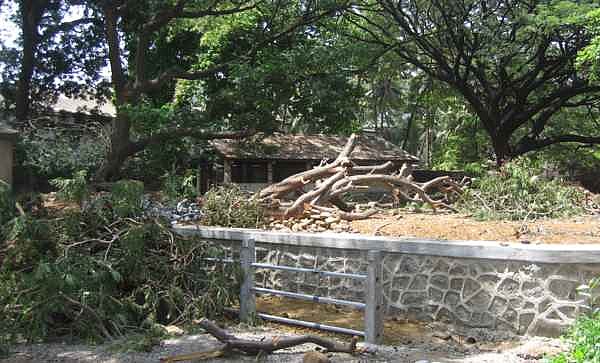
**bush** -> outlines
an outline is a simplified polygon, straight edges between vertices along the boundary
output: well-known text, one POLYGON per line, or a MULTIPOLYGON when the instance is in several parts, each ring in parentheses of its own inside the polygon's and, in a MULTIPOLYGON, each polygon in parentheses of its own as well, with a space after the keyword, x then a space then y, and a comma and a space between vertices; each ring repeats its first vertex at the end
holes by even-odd
POLYGON ((0 226, 3 226, 15 216, 16 211, 15 206, 15 202, 11 190, 10 185, 0 179, 0 226))
POLYGON ((578 318, 574 325, 566 336, 566 339, 571 343, 571 347, 569 351, 558 355, 550 359, 550 363, 600 363, 600 313, 590 316, 586 316, 578 318))
POLYGON ((143 212, 143 201, 144 185, 142 182, 133 180, 122 180, 117 182, 116 182, 112 188, 111 200, 114 211, 117 216, 122 218, 138 216, 143 212))
POLYGON ((489 174, 479 179, 474 180, 473 186, 463 194, 458 203, 459 208, 481 219, 502 219, 517 220, 562 217, 575 215, 583 212, 584 194, 574 187, 569 186, 558 180, 548 180, 539 176, 540 170, 530 161, 526 159, 520 159, 506 164, 497 174, 489 174))
POLYGON ((2 269, 17 270, 30 270, 37 262, 46 258, 56 257, 57 253, 57 247, 49 221, 35 219, 27 214, 13 219, 5 228, 6 240, 5 239, 6 249, 5 260, 2 264, 2 269))
POLYGON ((90 191, 87 182, 87 171, 83 170, 75 172, 72 178, 56 178, 51 180, 50 184, 58 189, 58 197, 64 200, 69 201, 76 202, 80 205, 88 198, 90 191))
POLYGON ((167 200, 174 202, 178 202, 185 198, 194 198, 197 196, 196 181, 196 175, 193 169, 187 169, 183 175, 177 175, 174 171, 166 174, 163 177, 162 191, 167 200))
POLYGON ((589 284, 578 287, 579 294, 588 298, 593 312, 590 315, 578 317, 575 323, 570 329, 565 338, 571 345, 568 352, 562 353, 550 358, 548 363, 600 363, 600 310, 597 305, 598 303, 598 289, 600 286, 600 276, 591 280, 589 284))
POLYGON ((240 228, 257 228, 261 226, 263 222, 264 210, 257 199, 251 197, 237 186, 232 185, 214 187, 204 195, 202 202, 202 211, 203 213, 202 222, 207 225, 240 228))

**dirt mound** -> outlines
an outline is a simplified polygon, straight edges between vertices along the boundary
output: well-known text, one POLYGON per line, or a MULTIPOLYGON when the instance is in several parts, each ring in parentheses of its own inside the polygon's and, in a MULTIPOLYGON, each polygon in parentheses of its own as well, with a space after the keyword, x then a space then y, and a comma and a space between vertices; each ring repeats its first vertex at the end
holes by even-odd
POLYGON ((436 214, 425 212, 417 213, 401 212, 395 215, 381 213, 364 220, 352 221, 352 227, 355 232, 370 235, 417 238, 425 238, 447 240, 471 240, 502 241, 519 243, 548 244, 587 244, 600 243, 600 216, 585 216, 561 219, 552 219, 523 222, 515 221, 478 221, 461 214, 436 214))

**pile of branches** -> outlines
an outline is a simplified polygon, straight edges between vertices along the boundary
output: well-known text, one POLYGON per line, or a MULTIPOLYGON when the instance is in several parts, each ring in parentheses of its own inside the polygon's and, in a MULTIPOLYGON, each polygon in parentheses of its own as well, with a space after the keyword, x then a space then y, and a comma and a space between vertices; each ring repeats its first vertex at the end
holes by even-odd
POLYGON ((459 195, 463 192, 464 182, 458 183, 448 176, 444 176, 422 183, 413 180, 411 166, 405 163, 397 173, 389 173, 396 167, 391 161, 375 166, 359 166, 352 160, 351 155, 358 141, 358 135, 352 134, 342 151, 332 163, 324 163, 310 170, 293 175, 260 191, 258 197, 264 203, 271 214, 280 216, 286 219, 300 216, 306 212, 317 214, 324 212, 330 213, 344 220, 354 220, 368 218, 377 212, 376 207, 363 211, 357 211, 343 200, 344 195, 350 193, 366 193, 374 186, 382 187, 388 190, 397 203, 402 201, 428 204, 435 211, 439 209, 456 211, 450 204, 459 195), (301 195, 290 202, 284 201, 291 194, 301 195), (436 199, 433 194, 442 195, 436 199), (308 187, 309 191, 304 190, 308 187))
POLYGON ((174 234, 170 229, 168 221, 144 215, 139 207, 143 191, 138 182, 118 182, 111 192, 90 195, 82 205, 44 199, 44 204, 33 209, 21 202, 16 216, 3 227, 0 253, 0 342, 12 339, 44 340, 49 337, 59 337, 66 334, 86 339, 112 339, 131 332, 146 332, 165 325, 188 323, 199 317, 218 314, 237 299, 236 267, 210 263, 205 257, 223 258, 226 252, 214 245, 174 234))

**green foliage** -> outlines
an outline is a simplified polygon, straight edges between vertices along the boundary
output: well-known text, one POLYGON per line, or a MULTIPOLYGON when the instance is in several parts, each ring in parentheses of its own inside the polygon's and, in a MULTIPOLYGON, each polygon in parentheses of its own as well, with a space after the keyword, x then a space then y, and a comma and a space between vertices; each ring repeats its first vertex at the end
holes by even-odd
POLYGON ((163 180, 162 191, 167 200, 176 202, 184 198, 193 198, 197 196, 196 180, 197 176, 193 169, 186 169, 183 175, 179 175, 174 171, 168 173, 163 176, 163 180))
POLYGON ((15 202, 11 190, 10 185, 0 179, 0 227, 4 226, 6 223, 14 217, 16 211, 15 208, 15 202))
POLYGON ((600 310, 597 305, 598 301, 598 287, 600 287, 600 277, 596 277, 589 282, 589 284, 578 287, 578 293, 589 298, 591 307, 594 309, 590 315, 583 315, 578 318, 565 337, 571 346, 568 352, 562 353, 550 358, 548 363, 600 363, 600 310))
POLYGON ((57 247, 50 224, 47 220, 38 220, 28 215, 24 215, 15 218, 8 223, 5 227, 6 242, 7 248, 5 256, 5 260, 1 267, 3 269, 15 270, 28 269, 37 262, 46 258, 54 258, 57 254, 57 247))
POLYGON ((47 179, 66 177, 82 170, 90 172, 97 169, 106 155, 107 145, 104 141, 104 131, 101 125, 90 123, 90 126, 79 128, 73 125, 65 126, 58 123, 49 128, 40 126, 21 133, 16 148, 16 162, 21 167, 17 171, 17 175, 25 171, 36 176, 47 179))
POLYGON ((592 80, 597 81, 600 79, 600 9, 596 9, 591 11, 587 14, 586 21, 587 28, 593 36, 593 37, 589 44, 579 52, 577 59, 577 67, 581 70, 592 80))
POLYGON ((551 363, 600 363, 600 312, 590 316, 584 316, 577 319, 574 325, 566 336, 566 339, 571 343, 571 347, 568 352, 559 354, 548 361, 551 363))
POLYGON ((122 218, 138 216, 142 212, 143 206, 143 201, 144 185, 142 182, 134 180, 121 180, 116 182, 112 188, 111 198, 110 198, 115 215, 122 218))
POLYGON ((567 185, 558 180, 547 180, 540 176, 540 171, 530 159, 522 158, 506 164, 498 173, 489 174, 474 181, 474 185, 466 191, 458 202, 461 209, 481 219, 504 219, 515 220, 562 217, 574 215, 582 212, 583 194, 575 188, 567 185))
POLYGON ((0 272, 0 343, 23 338, 33 341, 50 337, 69 336, 97 340, 118 337, 130 332, 141 332, 143 337, 135 349, 147 349, 162 336, 154 331, 156 324, 190 323, 192 319, 218 314, 237 298, 236 266, 208 265, 204 257, 222 257, 226 254, 222 249, 204 242, 174 235, 162 221, 119 217, 132 215, 132 209, 125 204, 135 203, 143 188, 140 182, 121 182, 113 193, 93 198, 84 210, 74 210, 42 220, 27 216, 18 217, 12 222, 8 242, 0 250, 6 249, 6 255, 0 254, 0 259, 11 263, 3 263, 0 272), (113 202, 120 203, 113 212, 113 202))
POLYGON ((73 178, 58 178, 50 180, 50 184, 57 188, 58 188, 58 197, 64 200, 76 202, 81 205, 89 196, 90 193, 87 182, 87 170, 81 170, 74 173, 73 178))
POLYGON ((255 228, 260 227, 263 223, 264 210, 256 198, 251 198, 236 185, 229 185, 225 186, 219 186, 211 189, 204 195, 202 203, 202 209, 203 215, 202 222, 207 225, 216 226, 244 228, 255 228))

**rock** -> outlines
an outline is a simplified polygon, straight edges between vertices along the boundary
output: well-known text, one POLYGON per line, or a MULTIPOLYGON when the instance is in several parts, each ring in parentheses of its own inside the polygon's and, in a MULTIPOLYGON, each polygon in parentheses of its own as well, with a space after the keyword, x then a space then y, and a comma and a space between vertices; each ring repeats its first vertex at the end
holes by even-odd
POLYGON ((322 353, 314 351, 309 351, 311 352, 306 352, 303 356, 303 358, 302 362, 305 363, 329 363, 331 362, 328 356, 322 353))
POLYGON ((465 341, 467 342, 465 343, 471 344, 475 344, 477 342, 476 338, 472 336, 468 336, 465 341))

